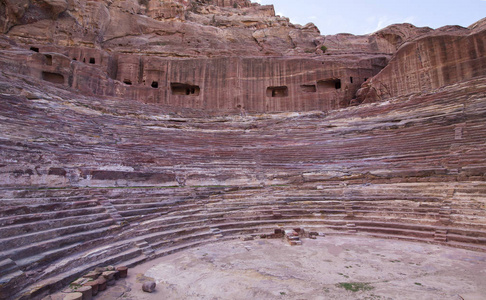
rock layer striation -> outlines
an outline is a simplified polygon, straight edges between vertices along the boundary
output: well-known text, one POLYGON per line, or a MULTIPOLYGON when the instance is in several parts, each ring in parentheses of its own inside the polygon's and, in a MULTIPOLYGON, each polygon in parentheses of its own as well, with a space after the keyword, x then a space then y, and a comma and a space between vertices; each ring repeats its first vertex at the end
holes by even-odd
POLYGON ((276 15, 272 6, 262 6, 243 0, 193 1, 50 1, 2 1, 0 5, 2 34, 0 45, 0 299, 39 299, 60 289, 94 267, 105 265, 133 265, 198 245, 273 232, 277 228, 304 228, 313 232, 398 238, 486 251, 486 83, 484 19, 468 28, 448 27, 434 30, 406 24, 394 25, 367 36, 338 35, 322 37, 314 25, 293 25, 285 18, 276 15))

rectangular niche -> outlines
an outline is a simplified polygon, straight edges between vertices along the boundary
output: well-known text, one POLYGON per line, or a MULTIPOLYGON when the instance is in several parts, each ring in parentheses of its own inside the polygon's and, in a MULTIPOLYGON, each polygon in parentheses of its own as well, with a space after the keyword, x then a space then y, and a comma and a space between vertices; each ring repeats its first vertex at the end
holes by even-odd
POLYGON ((51 66, 52 66, 52 64, 53 60, 52 55, 48 54, 45 54, 45 61, 46 65, 51 66))
POLYGON ((340 79, 336 79, 332 78, 334 79, 330 79, 322 80, 318 81, 317 83, 319 90, 324 90, 337 89, 335 90, 341 89, 341 81, 340 79))
POLYGON ((317 90, 316 85, 312 84, 308 84, 310 85, 301 85, 301 91, 304 92, 309 93, 313 93, 317 92, 317 90))
POLYGON ((49 82, 57 84, 64 84, 64 76, 60 74, 56 73, 46 72, 42 72, 42 79, 49 82))
POLYGON ((195 85, 186 84, 180 83, 171 83, 170 86, 172 94, 173 95, 187 95, 198 96, 200 93, 200 87, 195 85))
POLYGON ((286 86, 278 86, 274 87, 268 87, 266 93, 267 97, 287 97, 288 95, 288 87, 286 86))

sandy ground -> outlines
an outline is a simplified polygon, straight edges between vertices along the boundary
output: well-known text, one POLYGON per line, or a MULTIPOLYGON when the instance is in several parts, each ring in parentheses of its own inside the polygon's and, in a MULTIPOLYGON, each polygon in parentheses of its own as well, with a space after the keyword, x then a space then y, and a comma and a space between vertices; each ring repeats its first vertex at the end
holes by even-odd
POLYGON ((459 249, 419 243, 354 236, 326 236, 316 240, 304 239, 302 246, 290 246, 282 240, 233 241, 207 245, 181 252, 146 263, 129 270, 129 277, 117 284, 117 292, 98 296, 108 300, 113 299, 153 300, 168 299, 412 299, 486 299, 486 254, 459 249), (148 278, 153 278, 157 284, 156 291, 150 294, 141 291, 141 284, 148 278), (349 287, 341 283, 359 283, 350 287, 358 290, 350 292, 349 287))

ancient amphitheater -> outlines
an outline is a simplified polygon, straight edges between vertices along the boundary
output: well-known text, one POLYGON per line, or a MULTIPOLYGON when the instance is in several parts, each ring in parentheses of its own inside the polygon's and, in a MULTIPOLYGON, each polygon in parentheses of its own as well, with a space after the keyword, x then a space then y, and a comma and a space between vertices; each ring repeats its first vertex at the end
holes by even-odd
POLYGON ((486 23, 484 19, 468 27, 450 26, 434 30, 406 24, 394 25, 367 36, 343 34, 322 37, 314 24, 292 25, 287 18, 276 16, 273 6, 262 6, 246 0, 4 0, 0 2, 0 215, 0 299, 40 299, 61 289, 96 266, 124 265, 130 268, 173 253, 184 254, 204 246, 225 245, 236 241, 273 233, 275 229, 300 228, 323 236, 387 241, 406 240, 421 245, 430 244, 471 250, 484 258, 486 246, 486 23))

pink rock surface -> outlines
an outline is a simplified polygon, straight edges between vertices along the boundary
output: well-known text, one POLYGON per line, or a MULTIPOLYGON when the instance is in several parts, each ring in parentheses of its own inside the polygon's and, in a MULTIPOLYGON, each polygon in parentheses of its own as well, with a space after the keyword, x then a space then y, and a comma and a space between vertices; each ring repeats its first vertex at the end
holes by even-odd
MULTIPOLYGON (((127 267, 202 244, 245 236, 250 240, 260 236, 280 239, 284 233, 273 229, 301 227, 305 232, 358 234, 405 239, 486 251, 486 215, 485 211, 486 179, 485 23, 484 19, 467 28, 449 26, 435 30, 405 24, 393 25, 368 36, 339 35, 322 36, 313 24, 293 25, 284 17, 276 16, 273 6, 263 6, 246 1, 157 1, 7 0, 0 2, 0 188, 0 298, 38 298, 66 286, 98 266, 119 264, 127 267)), ((99 291, 106 289, 106 279, 99 278, 99 291)), ((115 286, 108 289, 124 293, 115 286)))

